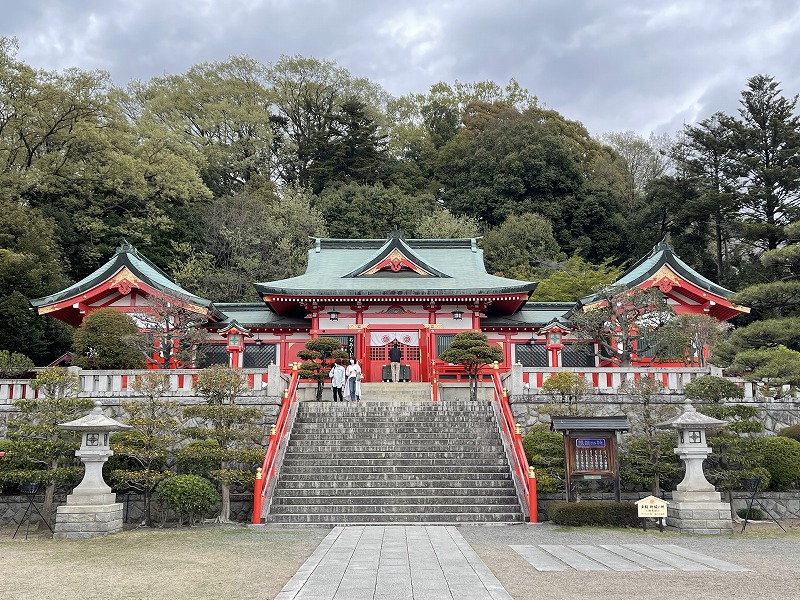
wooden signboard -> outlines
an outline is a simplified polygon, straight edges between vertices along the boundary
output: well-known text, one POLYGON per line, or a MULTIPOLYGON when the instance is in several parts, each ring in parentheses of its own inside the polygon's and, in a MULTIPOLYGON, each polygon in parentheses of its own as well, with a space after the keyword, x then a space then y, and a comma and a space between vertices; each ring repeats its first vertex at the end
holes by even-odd
POLYGON ((638 515, 642 520, 643 529, 647 531, 647 523, 648 519, 653 518, 657 519, 659 530, 663 533, 664 523, 663 519, 667 517, 668 507, 667 501, 651 495, 635 502, 637 509, 638 515))
POLYGON ((616 500, 620 501, 620 489, 617 456, 617 442, 618 432, 629 430, 629 425, 626 417, 596 417, 554 416, 551 420, 551 429, 560 432, 564 435, 565 458, 565 467, 567 484, 567 499, 572 500, 572 485, 581 481, 604 480, 613 482, 616 500))
POLYGON ((636 502, 639 518, 667 518, 667 512, 668 502, 657 497, 650 495, 636 502))

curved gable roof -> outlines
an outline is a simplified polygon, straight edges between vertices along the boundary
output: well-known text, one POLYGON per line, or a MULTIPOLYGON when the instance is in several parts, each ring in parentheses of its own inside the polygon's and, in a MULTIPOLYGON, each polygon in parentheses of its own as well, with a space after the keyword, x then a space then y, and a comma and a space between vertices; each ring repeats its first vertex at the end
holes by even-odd
POLYGON ((306 274, 291 278, 254 284, 257 291, 263 295, 310 296, 392 296, 467 295, 513 293, 531 293, 538 283, 494 276, 487 273, 483 260, 483 252, 478 248, 476 239, 435 239, 405 240, 398 236, 382 240, 371 239, 363 240, 316 239, 315 246, 309 250, 306 274), (370 274, 370 269, 378 265, 395 250, 399 251, 411 262, 428 273, 399 273, 384 269, 370 274))
POLYGON ((133 245, 126 241, 119 246, 110 260, 86 277, 65 289, 45 297, 30 300, 30 304, 35 308, 39 308, 58 303, 80 295, 113 278, 116 274, 125 269, 146 284, 168 296, 174 297, 208 309, 211 313, 215 313, 212 302, 189 292, 170 279, 165 273, 148 259, 137 251, 133 245))

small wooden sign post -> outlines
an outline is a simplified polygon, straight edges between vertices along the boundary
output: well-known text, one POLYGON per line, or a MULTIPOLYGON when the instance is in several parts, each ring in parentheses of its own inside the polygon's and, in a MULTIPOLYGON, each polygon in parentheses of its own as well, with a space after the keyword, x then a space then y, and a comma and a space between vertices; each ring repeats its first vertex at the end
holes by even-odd
POLYGON ((647 523, 648 519, 653 518, 657 519, 658 527, 660 532, 664 532, 664 520, 667 516, 668 502, 652 495, 634 502, 637 506, 638 515, 642 520, 643 530, 647 531, 647 523))

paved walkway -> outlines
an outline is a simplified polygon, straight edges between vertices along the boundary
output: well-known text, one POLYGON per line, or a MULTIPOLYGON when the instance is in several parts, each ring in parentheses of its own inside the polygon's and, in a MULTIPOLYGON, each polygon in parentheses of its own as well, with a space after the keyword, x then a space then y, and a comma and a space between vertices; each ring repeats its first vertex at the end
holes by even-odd
POLYGON ((512 600, 501 584, 463 538, 455 527, 437 526, 352 526, 334 528, 278 595, 275 600, 392 600, 397 599, 452 600, 512 600))
POLYGON ((578 544, 574 545, 511 545, 510 547, 538 571, 616 571, 620 572, 633 571, 707 571, 748 572, 749 569, 697 552, 673 545, 626 544, 622 545, 606 544, 597 545, 578 544))

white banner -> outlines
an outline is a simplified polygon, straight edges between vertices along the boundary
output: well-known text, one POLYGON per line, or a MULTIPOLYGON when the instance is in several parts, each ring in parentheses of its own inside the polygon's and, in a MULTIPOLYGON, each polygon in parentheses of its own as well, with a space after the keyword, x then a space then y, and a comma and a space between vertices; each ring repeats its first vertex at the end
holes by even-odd
POLYGON ((395 342, 410 346, 419 346, 419 331, 411 331, 387 332, 386 331, 370 332, 370 347, 386 345, 395 342))

